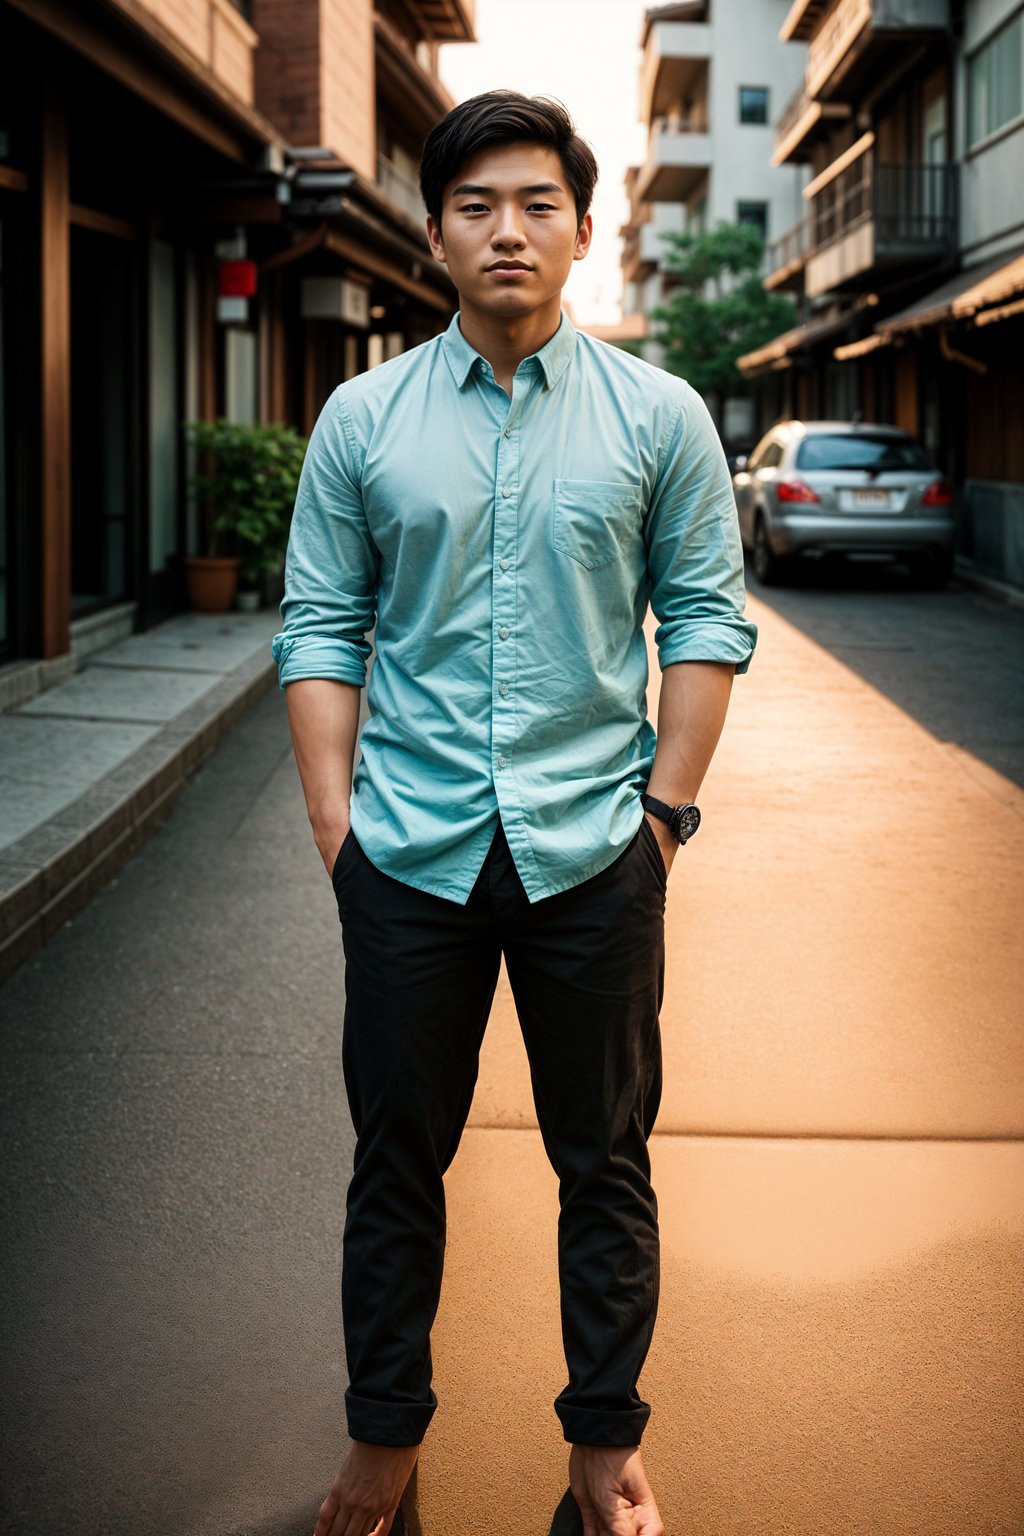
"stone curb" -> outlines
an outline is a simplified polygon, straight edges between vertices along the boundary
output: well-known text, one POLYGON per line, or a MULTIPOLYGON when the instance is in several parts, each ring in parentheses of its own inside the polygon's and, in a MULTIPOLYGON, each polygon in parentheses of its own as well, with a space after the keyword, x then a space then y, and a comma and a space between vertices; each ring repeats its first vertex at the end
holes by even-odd
POLYGON ((240 665, 70 805, 0 852, 0 983, 7 978, 105 885, 119 868, 162 823, 191 776, 228 731, 277 680, 277 666, 266 653, 258 653, 240 665))

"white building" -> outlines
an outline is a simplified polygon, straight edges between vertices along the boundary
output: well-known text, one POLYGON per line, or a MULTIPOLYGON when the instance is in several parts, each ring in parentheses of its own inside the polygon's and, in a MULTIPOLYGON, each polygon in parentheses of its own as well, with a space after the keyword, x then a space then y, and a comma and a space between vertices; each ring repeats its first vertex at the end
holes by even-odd
MULTIPOLYGON (((624 315, 647 315, 665 296, 664 233, 712 228, 719 222, 750 222, 770 242, 798 221, 802 213, 801 191, 807 173, 797 165, 772 166, 773 126, 803 78, 805 49, 782 45, 779 35, 790 0, 691 0, 646 11, 641 39, 640 113, 649 130, 646 162, 626 173, 631 208, 629 221, 623 228, 624 315)), ((645 355, 656 362, 655 348, 649 345, 645 355)))

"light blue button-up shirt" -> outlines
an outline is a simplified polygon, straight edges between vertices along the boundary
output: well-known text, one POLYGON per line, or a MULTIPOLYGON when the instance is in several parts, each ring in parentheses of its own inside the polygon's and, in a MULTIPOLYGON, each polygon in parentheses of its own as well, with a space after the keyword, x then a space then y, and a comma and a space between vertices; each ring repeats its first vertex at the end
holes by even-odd
POLYGON ((639 827, 656 741, 646 708, 647 654, 642 626, 649 602, 655 612, 660 666, 699 660, 749 665, 757 630, 744 616, 743 563, 731 482, 719 440, 702 400, 685 382, 576 331, 564 313, 556 335, 516 370, 511 400, 453 320, 445 334, 337 387, 319 415, 304 462, 288 547, 281 631, 272 642, 282 688, 303 677, 364 684, 374 622, 375 657, 351 807, 352 830, 370 860, 385 873, 416 888, 465 904, 488 850, 499 816, 527 895, 533 902, 589 879, 616 859, 639 827))

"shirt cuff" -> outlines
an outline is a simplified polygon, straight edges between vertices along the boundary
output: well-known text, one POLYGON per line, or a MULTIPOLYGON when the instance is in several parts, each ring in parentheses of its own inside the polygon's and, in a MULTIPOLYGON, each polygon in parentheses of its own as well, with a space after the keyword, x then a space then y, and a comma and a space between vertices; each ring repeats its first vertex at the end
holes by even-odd
POLYGON ((685 625, 658 641, 658 659, 662 672, 669 665, 684 661, 701 661, 734 663, 737 676, 747 671, 754 651, 757 635, 756 625, 743 620, 739 625, 708 623, 685 625))
POLYGON ((349 683, 361 688, 366 684, 366 656, 370 648, 356 643, 323 636, 294 636, 277 635, 272 644, 272 654, 278 665, 280 690, 284 690, 289 683, 302 679, 319 678, 349 683))

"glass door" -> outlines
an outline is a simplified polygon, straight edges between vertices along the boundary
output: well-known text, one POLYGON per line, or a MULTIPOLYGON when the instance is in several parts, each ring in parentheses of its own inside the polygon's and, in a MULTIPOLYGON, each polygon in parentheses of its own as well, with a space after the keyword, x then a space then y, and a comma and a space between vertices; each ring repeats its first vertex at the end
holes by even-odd
POLYGON ((71 230, 72 593, 72 619, 129 597, 133 456, 132 449, 133 339, 133 301, 135 289, 135 248, 132 243, 82 227, 71 230))

